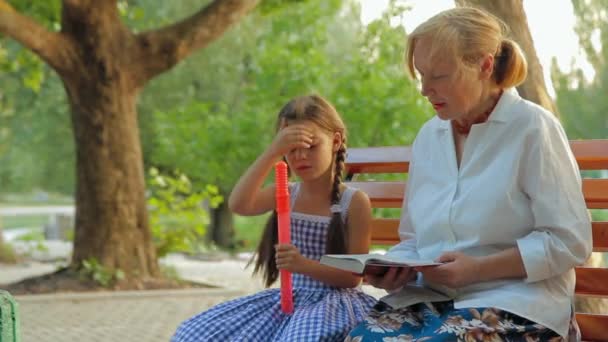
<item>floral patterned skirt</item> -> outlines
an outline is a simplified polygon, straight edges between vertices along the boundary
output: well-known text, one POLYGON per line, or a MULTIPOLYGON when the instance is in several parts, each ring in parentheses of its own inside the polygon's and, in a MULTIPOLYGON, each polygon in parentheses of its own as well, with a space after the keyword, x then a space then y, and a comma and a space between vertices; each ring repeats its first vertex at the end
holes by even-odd
MULTIPOLYGON (((381 301, 376 304, 366 319, 355 327, 344 342, 359 342, 378 341, 387 342, 410 341, 564 341, 564 339, 552 330, 521 317, 496 308, 473 308, 455 309, 452 301, 431 303, 420 303, 407 307, 395 309, 381 301)), ((572 320, 570 327, 570 334, 575 341, 580 334, 576 322, 572 320)))

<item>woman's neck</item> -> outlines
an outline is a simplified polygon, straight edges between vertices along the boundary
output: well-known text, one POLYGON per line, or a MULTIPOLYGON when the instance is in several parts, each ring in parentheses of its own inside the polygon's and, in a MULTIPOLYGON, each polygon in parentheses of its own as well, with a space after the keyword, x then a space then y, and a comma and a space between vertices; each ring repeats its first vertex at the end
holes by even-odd
POLYGON ((485 122, 494 109, 502 94, 502 89, 495 88, 489 91, 486 95, 482 95, 482 98, 478 105, 468 113, 459 118, 452 119, 453 128, 459 133, 464 135, 468 134, 473 124, 485 122))

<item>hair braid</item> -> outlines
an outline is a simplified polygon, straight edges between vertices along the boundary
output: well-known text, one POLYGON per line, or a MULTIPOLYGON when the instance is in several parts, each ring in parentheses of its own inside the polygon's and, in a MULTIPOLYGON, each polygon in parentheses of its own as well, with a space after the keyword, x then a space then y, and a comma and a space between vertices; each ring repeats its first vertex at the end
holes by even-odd
MULTIPOLYGON (((347 247, 348 233, 346 227, 346 223, 342 218, 342 212, 332 212, 331 220, 329 226, 327 237, 326 251, 329 253, 338 254, 347 253, 347 247)), ((331 200, 331 205, 339 205, 341 199, 340 188, 344 166, 346 151, 345 143, 343 142, 336 154, 335 161, 335 169, 334 180, 332 185, 331 200)))

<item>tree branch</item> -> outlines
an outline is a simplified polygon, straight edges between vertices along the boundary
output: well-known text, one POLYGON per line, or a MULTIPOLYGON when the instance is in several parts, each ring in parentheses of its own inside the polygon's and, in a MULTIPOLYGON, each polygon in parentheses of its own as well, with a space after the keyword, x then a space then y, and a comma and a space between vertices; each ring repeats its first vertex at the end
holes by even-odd
POLYGON ((240 20, 258 4, 259 0, 216 0, 192 16, 174 24, 157 30, 145 32, 137 35, 137 45, 133 60, 133 67, 141 70, 138 74, 140 78, 139 83, 143 85, 148 80, 169 69, 194 51, 205 46, 220 36, 233 24, 240 20))
POLYGON ((32 51, 42 59, 59 73, 67 68, 67 61, 66 55, 72 50, 70 42, 60 34, 48 31, 34 20, 21 14, 4 0, 0 0, 0 32, 14 39, 28 49, 32 51))

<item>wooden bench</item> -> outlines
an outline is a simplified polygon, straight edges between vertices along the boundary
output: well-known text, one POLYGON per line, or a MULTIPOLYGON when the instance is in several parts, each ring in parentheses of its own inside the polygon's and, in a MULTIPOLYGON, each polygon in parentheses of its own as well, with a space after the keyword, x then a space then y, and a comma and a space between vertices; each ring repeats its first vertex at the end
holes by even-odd
POLYGON ((8 291, 0 290, 0 342, 18 342, 21 340, 20 336, 19 323, 18 304, 8 291))
MULTIPOLYGON (((410 146, 391 147, 349 148, 346 160, 347 183, 366 192, 370 198, 374 208, 401 208, 405 189, 405 174, 408 170, 411 151, 410 146), (398 181, 376 181, 372 180, 358 181, 356 176, 361 174, 396 174, 402 178, 398 181)), ((571 142, 571 147, 581 170, 608 170, 608 140, 579 140, 571 142)), ((608 268, 581 267, 576 268, 577 279, 576 288, 576 296, 604 297, 608 299, 608 268)), ((582 332, 583 340, 590 341, 608 341, 608 312, 596 314, 577 312, 577 320, 582 332)), ((583 181, 583 191, 588 209, 608 209, 608 178, 596 179, 585 179, 583 181)), ((399 242, 397 218, 373 218, 372 243, 382 245, 391 245, 399 242)), ((593 252, 608 252, 608 222, 593 221, 593 252)))

